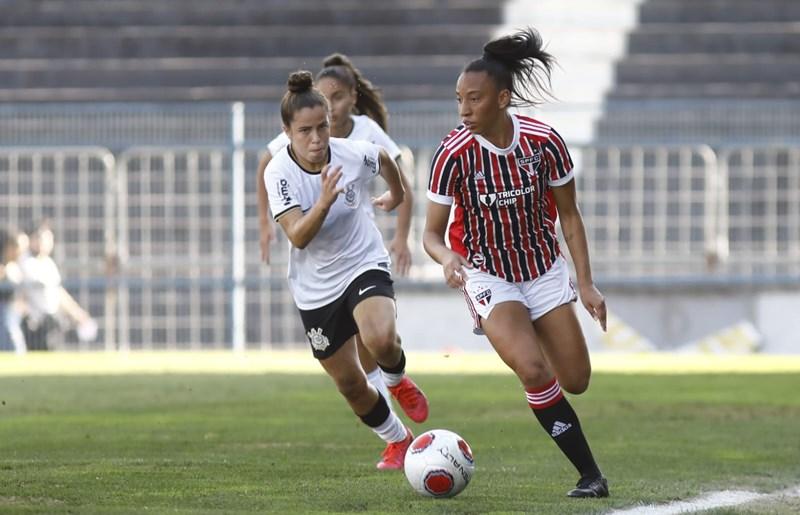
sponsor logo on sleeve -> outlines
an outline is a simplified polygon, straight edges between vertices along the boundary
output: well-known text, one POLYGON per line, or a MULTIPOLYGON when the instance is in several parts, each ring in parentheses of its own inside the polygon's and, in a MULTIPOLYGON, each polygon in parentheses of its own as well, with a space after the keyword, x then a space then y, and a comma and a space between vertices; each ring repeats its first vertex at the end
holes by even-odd
POLYGON ((365 155, 363 161, 363 165, 368 168, 373 176, 377 171, 377 160, 371 156, 365 155))
POLYGON ((280 179, 277 184, 280 197, 281 197, 283 205, 286 207, 292 204, 292 199, 290 194, 288 181, 285 179, 280 179))

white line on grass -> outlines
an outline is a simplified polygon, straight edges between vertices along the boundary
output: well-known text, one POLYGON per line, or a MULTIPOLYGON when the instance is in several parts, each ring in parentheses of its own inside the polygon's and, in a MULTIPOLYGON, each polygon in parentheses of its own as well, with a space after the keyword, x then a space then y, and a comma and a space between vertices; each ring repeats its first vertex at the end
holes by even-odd
POLYGON ((712 509, 737 506, 756 501, 764 501, 790 497, 800 497, 800 485, 789 489, 771 493, 760 493, 737 490, 728 490, 712 492, 696 498, 685 501, 679 501, 658 505, 644 505, 611 512, 609 515, 669 515, 703 511, 712 509))

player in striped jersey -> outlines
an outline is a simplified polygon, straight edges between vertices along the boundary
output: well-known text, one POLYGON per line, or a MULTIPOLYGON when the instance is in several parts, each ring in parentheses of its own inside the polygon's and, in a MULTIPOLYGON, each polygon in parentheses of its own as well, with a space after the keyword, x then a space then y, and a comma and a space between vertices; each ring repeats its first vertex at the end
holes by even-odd
POLYGON ((442 266, 447 285, 462 289, 478 329, 484 332, 500 357, 513 369, 525 388, 528 402, 539 422, 581 474, 577 486, 567 493, 572 497, 608 497, 608 485, 595 462, 576 415, 561 389, 577 395, 587 390, 591 368, 586 344, 572 304, 576 299, 567 264, 559 249, 555 224, 559 220, 576 269, 581 302, 605 330, 606 310, 604 298, 593 284, 584 225, 577 205, 572 161, 564 141, 553 128, 535 119, 507 112, 510 106, 534 105, 547 95, 553 56, 543 51, 541 38, 532 28, 486 43, 483 56, 467 64, 458 79, 456 93, 462 123, 445 138, 433 156, 428 191, 429 204, 423 241, 427 252, 442 266), (451 210, 454 218, 447 229, 451 210))
MULTIPOLYGON (((324 59, 322 68, 316 78, 317 86, 330 102, 331 127, 330 132, 333 137, 368 141, 384 148, 390 156, 399 163, 401 150, 385 131, 388 116, 379 91, 361 73, 346 56, 336 53, 324 59)), ((411 420, 420 423, 426 421, 428 414, 428 404, 422 391, 408 378, 399 385, 388 388, 376 362, 357 337, 357 345, 361 362, 370 383, 381 391, 391 408, 391 394, 411 420)), ((269 202, 266 192, 263 173, 273 156, 290 143, 288 136, 282 131, 268 145, 268 150, 260 162, 257 177, 257 192, 259 212, 260 240, 263 261, 269 262, 269 251, 274 229, 269 219, 269 202)), ((394 236, 388 246, 392 259, 394 271, 402 276, 407 274, 411 264, 411 253, 407 242, 410 228, 412 205, 411 187, 402 173, 401 177, 406 192, 404 200, 398 208, 397 224, 394 236)), ((374 216, 368 190, 364 190, 365 197, 360 204, 370 216, 374 216)))
POLYGON ((288 275, 289 287, 300 313, 313 354, 333 380, 355 414, 388 444, 378 465, 378 469, 402 469, 406 452, 414 435, 389 408, 384 396, 370 384, 360 363, 355 338, 358 333, 365 348, 379 365, 389 389, 410 382, 405 375, 406 358, 395 331, 396 312, 388 252, 373 219, 361 205, 365 198, 363 192, 378 173, 389 184, 389 190, 371 201, 373 205, 388 212, 403 201, 404 191, 398 166, 381 147, 369 142, 330 137, 328 100, 312 85, 312 73, 303 71, 289 75, 288 90, 281 101, 281 119, 291 143, 276 154, 267 167, 264 178, 274 219, 279 223, 291 244, 288 275))

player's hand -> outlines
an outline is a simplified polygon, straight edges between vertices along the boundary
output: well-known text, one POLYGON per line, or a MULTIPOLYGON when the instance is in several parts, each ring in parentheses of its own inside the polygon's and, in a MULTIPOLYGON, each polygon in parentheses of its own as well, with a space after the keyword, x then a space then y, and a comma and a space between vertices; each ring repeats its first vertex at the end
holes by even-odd
POLYGON ((266 264, 270 264, 270 251, 271 243, 277 239, 273 225, 268 219, 260 222, 259 226, 260 232, 260 240, 261 260, 266 264))
POLYGON ((454 252, 450 251, 442 262, 442 266, 445 279, 448 286, 452 288, 463 288, 466 283, 466 268, 471 268, 470 263, 462 256, 454 252))
POLYGON ((321 193, 319 201, 327 209, 335 202, 339 194, 343 192, 344 188, 337 185, 342 176, 342 167, 338 166, 331 168, 330 165, 325 165, 321 172, 321 193))
POLYGON ((400 203, 394 197, 390 191, 386 191, 381 196, 372 198, 372 202, 373 206, 377 207, 387 212, 391 211, 397 207, 400 203))
POLYGON ((603 331, 606 332, 607 318, 607 310, 605 300, 603 296, 593 284, 580 286, 580 297, 584 306, 589 313, 600 325, 603 331))
POLYGON ((389 243, 389 249, 395 269, 395 272, 400 276, 407 276, 411 265, 412 259, 411 252, 406 239, 396 237, 389 243))

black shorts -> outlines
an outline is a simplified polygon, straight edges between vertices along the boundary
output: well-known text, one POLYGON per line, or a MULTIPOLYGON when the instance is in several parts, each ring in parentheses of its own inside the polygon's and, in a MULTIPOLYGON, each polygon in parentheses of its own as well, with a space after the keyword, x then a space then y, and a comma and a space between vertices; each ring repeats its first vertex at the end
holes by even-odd
POLYGON ((395 299, 393 281, 387 272, 380 270, 368 270, 353 280, 342 295, 334 301, 322 307, 310 310, 299 310, 304 327, 315 358, 319 360, 325 359, 331 356, 349 339, 359 331, 353 316, 353 311, 358 303, 367 298, 374 296, 381 296, 395 299))

